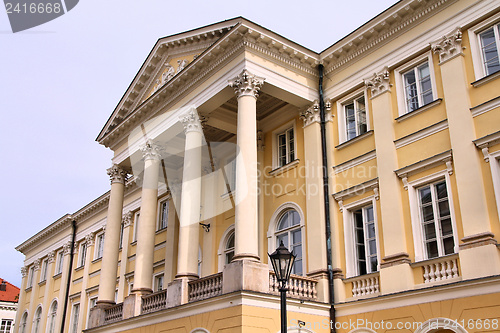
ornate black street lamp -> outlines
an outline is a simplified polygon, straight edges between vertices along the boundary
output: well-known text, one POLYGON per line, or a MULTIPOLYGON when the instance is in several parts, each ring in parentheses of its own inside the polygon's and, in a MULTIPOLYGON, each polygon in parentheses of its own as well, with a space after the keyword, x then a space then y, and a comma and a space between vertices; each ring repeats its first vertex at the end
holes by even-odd
POLYGON ((286 291, 288 290, 287 285, 291 272, 296 256, 287 249, 281 241, 279 246, 274 253, 268 255, 271 261, 277 279, 279 283, 280 298, 281 300, 280 304, 281 316, 281 333, 286 333, 287 331, 286 301, 286 291))

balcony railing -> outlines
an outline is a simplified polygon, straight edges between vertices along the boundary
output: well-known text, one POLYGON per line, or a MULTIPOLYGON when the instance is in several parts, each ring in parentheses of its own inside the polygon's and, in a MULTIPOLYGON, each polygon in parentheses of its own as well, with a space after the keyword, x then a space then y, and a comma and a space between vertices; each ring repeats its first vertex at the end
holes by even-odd
POLYGON ((412 264, 413 267, 421 267, 421 272, 424 284, 437 283, 444 281, 451 282, 454 280, 460 280, 460 274, 458 266, 458 255, 452 255, 450 256, 442 257, 412 264))
POLYGON ((188 283, 189 302, 201 300, 216 296, 222 294, 222 289, 223 281, 222 272, 215 274, 201 278, 196 280, 190 281, 188 283))
POLYGON ((373 274, 364 275, 349 279, 347 280, 351 283, 352 289, 352 297, 356 297, 375 296, 380 293, 379 280, 379 273, 371 273, 373 274))
POLYGON ((149 313, 157 311, 164 309, 166 309, 167 303, 167 289, 148 295, 144 296, 142 296, 142 307, 141 312, 142 314, 149 313))
MULTIPOLYGON (((288 285, 287 297, 294 298, 304 299, 309 300, 317 300, 317 280, 314 279, 296 275, 291 275, 288 285)), ((269 292, 272 294, 279 295, 279 284, 275 274, 273 271, 270 271, 269 278, 269 292)))
POLYGON ((113 306, 106 309, 105 308, 104 324, 108 324, 116 322, 122 320, 123 316, 123 303, 120 303, 113 306))

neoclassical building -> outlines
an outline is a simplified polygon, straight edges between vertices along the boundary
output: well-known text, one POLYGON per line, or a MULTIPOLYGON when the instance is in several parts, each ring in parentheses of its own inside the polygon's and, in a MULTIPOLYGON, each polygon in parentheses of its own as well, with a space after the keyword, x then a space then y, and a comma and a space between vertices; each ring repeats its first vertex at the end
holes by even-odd
POLYGON ((296 255, 288 290, 288 332, 460 332, 499 331, 500 300, 500 3, 495 0, 402 0, 322 52, 314 52, 244 18, 240 17, 159 39, 95 140, 115 153, 109 167, 110 190, 76 212, 63 216, 17 247, 25 256, 16 333, 39 332, 226 332, 278 332, 280 328, 278 285, 266 254, 273 252, 281 241, 296 255))

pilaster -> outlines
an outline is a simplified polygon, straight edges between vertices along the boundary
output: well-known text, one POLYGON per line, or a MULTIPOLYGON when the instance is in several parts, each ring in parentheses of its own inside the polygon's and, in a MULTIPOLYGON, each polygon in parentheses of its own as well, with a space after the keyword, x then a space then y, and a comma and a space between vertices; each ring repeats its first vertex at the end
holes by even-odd
POLYGON ((132 212, 128 211, 122 216, 123 233, 121 242, 122 242, 120 261, 119 272, 119 284, 118 289, 117 302, 120 303, 124 301, 126 285, 126 281, 125 276, 126 271, 128 262, 128 251, 130 242, 129 241, 130 231, 130 227, 132 222, 133 216, 132 212))
MULTIPOLYGON (((63 264, 61 276, 61 280, 59 292, 58 299, 62 301, 65 299, 67 287, 67 283, 69 276, 69 268, 71 256, 70 257, 71 251, 71 241, 67 241, 63 246, 63 264)), ((62 323, 62 311, 57 311, 56 320, 55 332, 60 332, 62 323)))

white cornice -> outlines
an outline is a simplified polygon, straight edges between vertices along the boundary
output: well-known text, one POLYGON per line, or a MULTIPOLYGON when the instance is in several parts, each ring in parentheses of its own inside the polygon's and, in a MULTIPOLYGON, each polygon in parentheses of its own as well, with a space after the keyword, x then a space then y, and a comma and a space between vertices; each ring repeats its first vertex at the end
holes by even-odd
POLYGON ((402 179, 405 190, 408 186, 407 178, 414 174, 418 173, 441 164, 445 164, 448 174, 453 174, 452 159, 452 152, 453 151, 449 150, 442 153, 433 156, 415 163, 399 169, 394 171, 398 177, 402 179))
POLYGON ((481 149, 482 153, 483 153, 484 159, 487 163, 488 161, 489 163, 490 157, 489 147, 496 145, 500 143, 500 131, 496 131, 498 132, 495 132, 480 138, 473 141, 477 148, 481 149))
POLYGON ((376 158, 376 152, 377 151, 373 150, 357 157, 342 163, 333 167, 335 174, 337 174, 354 167, 374 159, 376 158))
POLYGON ((500 107, 500 96, 486 102, 471 108, 470 109, 472 116, 475 117, 490 111, 496 108, 500 107))
POLYGON ((447 119, 444 120, 413 133, 398 139, 394 141, 396 149, 398 149, 405 146, 418 141, 448 128, 448 123, 447 119))
POLYGON ((341 191, 334 193, 333 196, 336 201, 339 202, 340 209, 342 212, 343 206, 342 202, 349 198, 359 195, 363 194, 370 190, 373 190, 377 199, 378 199, 378 178, 375 178, 368 181, 356 185, 341 191))

